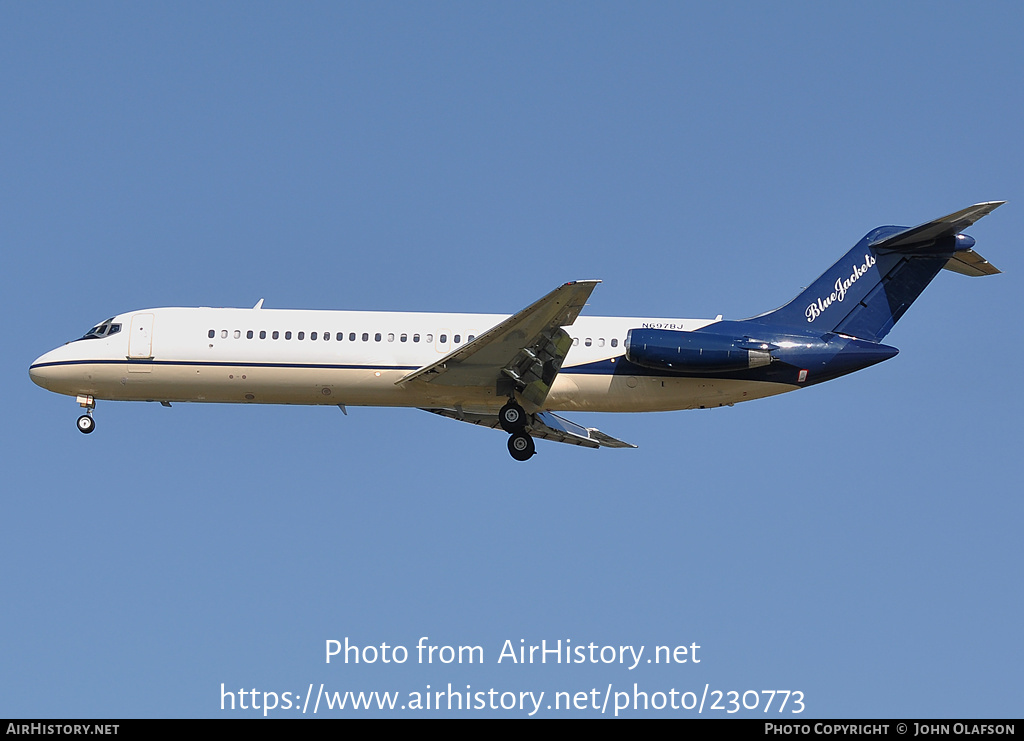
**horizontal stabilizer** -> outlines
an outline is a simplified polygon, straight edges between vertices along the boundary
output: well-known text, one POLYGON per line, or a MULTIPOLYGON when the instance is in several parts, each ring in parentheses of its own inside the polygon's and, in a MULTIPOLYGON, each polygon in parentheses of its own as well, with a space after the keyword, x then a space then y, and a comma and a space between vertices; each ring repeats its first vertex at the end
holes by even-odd
POLYGON ((957 253, 944 265, 944 269, 973 277, 978 277, 997 274, 1002 272, 973 250, 968 250, 957 253))
POLYGON ((901 251, 924 248, 945 237, 951 237, 959 233, 986 215, 1005 203, 1005 201, 993 201, 976 204, 956 212, 915 227, 908 228, 877 241, 872 242, 871 246, 874 251, 894 250, 901 251))
MULTIPOLYGON (((594 428, 587 428, 572 422, 550 412, 541 412, 532 415, 526 430, 533 437, 592 448, 608 447, 617 448, 636 448, 637 446, 614 438, 594 428)), ((453 419, 496 429, 501 429, 497 414, 480 414, 448 409, 425 409, 423 410, 453 419)))

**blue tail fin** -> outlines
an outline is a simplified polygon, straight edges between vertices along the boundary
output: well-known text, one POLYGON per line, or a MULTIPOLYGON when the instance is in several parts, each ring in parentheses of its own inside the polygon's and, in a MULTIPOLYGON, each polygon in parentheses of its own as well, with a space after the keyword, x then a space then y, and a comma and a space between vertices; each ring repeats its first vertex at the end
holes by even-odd
POLYGON ((975 241, 959 232, 1004 203, 1000 201, 979 204, 913 228, 890 226, 878 227, 870 232, 851 250, 797 297, 777 310, 752 318, 749 322, 775 328, 799 328, 819 334, 834 332, 873 342, 881 340, 943 267, 970 275, 986 275, 1000 272, 971 250, 975 241))

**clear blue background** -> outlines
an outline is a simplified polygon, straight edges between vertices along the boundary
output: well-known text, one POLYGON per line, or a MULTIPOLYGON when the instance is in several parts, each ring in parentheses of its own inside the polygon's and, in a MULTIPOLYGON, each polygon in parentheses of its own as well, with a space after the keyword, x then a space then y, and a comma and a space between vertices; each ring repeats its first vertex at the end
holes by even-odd
POLYGON ((4 4, 0 11, 0 295, 4 316, 3 526, 0 544, 0 717, 245 716, 220 710, 220 688, 304 693, 311 682, 331 690, 487 690, 612 691, 803 690, 807 717, 1021 717, 1021 299, 1022 21, 1020 3, 795 3, 344 3, 4 4), (1011 201, 969 231, 1003 276, 975 280, 944 271, 887 338, 902 354, 878 367, 809 390, 715 411, 570 417, 639 445, 639 449, 593 451, 543 442, 528 465, 511 461, 502 434, 408 410, 192 405, 99 403, 95 435, 77 433, 75 400, 35 388, 26 374, 32 359, 115 313, 167 304, 291 308, 515 312, 567 279, 602 278, 587 314, 743 318, 785 303, 875 225, 920 223, 982 200, 1011 201), (701 663, 667 666, 495 664, 503 641, 700 646, 701 663), (325 665, 326 639, 360 643, 482 645, 485 665, 325 665))

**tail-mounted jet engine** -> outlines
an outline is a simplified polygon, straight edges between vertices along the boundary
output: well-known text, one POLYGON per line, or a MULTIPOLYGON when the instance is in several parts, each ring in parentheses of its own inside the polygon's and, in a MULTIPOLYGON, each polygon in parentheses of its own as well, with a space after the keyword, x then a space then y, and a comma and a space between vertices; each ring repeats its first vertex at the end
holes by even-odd
POLYGON ((625 357, 632 363, 650 369, 710 373, 742 370, 768 365, 774 360, 771 354, 779 346, 747 337, 735 337, 699 332, 651 329, 632 329, 627 332, 625 357))

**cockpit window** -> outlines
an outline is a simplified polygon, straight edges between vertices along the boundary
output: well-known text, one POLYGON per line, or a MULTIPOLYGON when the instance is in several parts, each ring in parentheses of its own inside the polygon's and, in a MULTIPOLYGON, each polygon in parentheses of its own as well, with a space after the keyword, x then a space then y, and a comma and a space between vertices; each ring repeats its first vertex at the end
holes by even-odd
POLYGON ((108 337, 121 331, 121 323, 114 323, 113 318, 111 318, 89 330, 84 336, 78 339, 94 339, 108 337))

